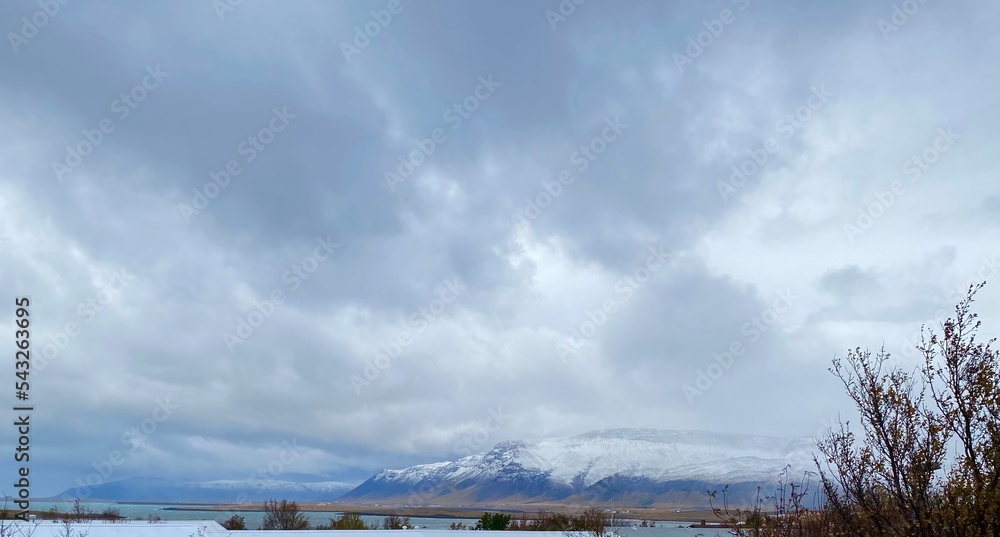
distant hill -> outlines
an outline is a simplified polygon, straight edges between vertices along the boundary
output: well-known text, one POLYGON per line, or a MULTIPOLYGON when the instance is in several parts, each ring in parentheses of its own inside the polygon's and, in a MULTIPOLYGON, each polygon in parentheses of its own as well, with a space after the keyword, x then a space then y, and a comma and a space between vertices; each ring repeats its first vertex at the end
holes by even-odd
POLYGON ((178 502, 262 502, 271 498, 310 502, 334 501, 345 503, 456 507, 543 504, 605 505, 611 503, 640 507, 669 506, 705 507, 708 503, 706 491, 729 487, 730 505, 751 504, 760 486, 762 497, 773 492, 784 469, 795 483, 801 483, 804 472, 816 471, 811 455, 815 450, 814 440, 802 438, 779 438, 696 431, 680 431, 649 429, 610 429, 589 432, 578 436, 531 441, 501 441, 489 451, 450 461, 424 464, 398 470, 383 470, 359 485, 337 482, 247 481, 209 481, 197 482, 147 478, 124 479, 92 487, 88 494, 75 488, 61 493, 58 498, 84 497, 120 501, 178 502))
POLYGON ((55 497, 60 498, 84 498, 120 501, 181 502, 232 502, 243 501, 262 502, 271 498, 301 501, 325 501, 337 499, 356 485, 339 482, 300 482, 257 480, 243 481, 227 480, 196 482, 151 478, 130 478, 97 485, 86 491, 75 488, 68 489, 55 497))
POLYGON ((759 486, 763 488, 762 496, 773 492, 783 469, 789 467, 789 476, 798 484, 804 472, 816 470, 811 454, 815 449, 814 440, 801 438, 787 439, 694 431, 676 431, 645 429, 610 429, 590 432, 579 436, 533 441, 514 441, 498 443, 492 450, 453 461, 420 465, 400 470, 383 470, 341 497, 338 501, 357 503, 391 503, 405 505, 465 506, 551 502, 587 505, 615 503, 639 507, 659 505, 705 506, 708 502, 706 492, 729 485, 731 501, 746 504, 752 502, 759 486))

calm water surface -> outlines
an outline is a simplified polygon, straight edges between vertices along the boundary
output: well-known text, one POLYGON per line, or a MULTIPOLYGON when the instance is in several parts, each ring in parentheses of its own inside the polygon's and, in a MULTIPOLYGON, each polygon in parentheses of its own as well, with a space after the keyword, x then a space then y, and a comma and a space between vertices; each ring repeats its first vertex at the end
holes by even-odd
MULTIPOLYGON (((257 511, 172 510, 175 505, 157 504, 123 504, 111 502, 85 502, 84 507, 98 514, 108 508, 117 509, 124 517, 144 519, 151 515, 159 517, 164 520, 215 520, 220 522, 235 514, 243 516, 248 528, 258 528, 263 519, 263 512, 257 511)), ((706 537, 724 537, 725 533, 707 529, 682 528, 691 522, 657 522, 658 527, 650 530, 650 537, 693 537, 699 535, 706 537)), ((411 517, 411 523, 421 529, 448 530, 451 523, 462 522, 468 525, 474 525, 477 519, 431 518, 411 517)), ((73 505, 72 501, 62 502, 46 502, 32 501, 31 510, 46 511, 54 507, 63 513, 72 509, 73 505)), ((342 511, 311 511, 306 513, 313 525, 322 524, 329 524, 330 519, 341 516, 342 511)), ((361 516, 367 524, 381 523, 383 516, 361 516)))

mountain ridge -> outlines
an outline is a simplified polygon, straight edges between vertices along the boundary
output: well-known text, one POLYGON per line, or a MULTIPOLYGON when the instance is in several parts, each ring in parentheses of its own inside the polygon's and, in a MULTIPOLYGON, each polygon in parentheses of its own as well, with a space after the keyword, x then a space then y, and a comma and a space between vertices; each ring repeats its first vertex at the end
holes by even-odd
POLYGON ((502 502, 541 502, 600 503, 629 498, 639 506, 659 504, 708 504, 706 491, 729 486, 731 495, 737 501, 752 500, 758 486, 767 491, 774 488, 783 472, 805 472, 815 470, 811 455, 816 445, 811 438, 785 438, 700 431, 619 428, 590 431, 579 435, 528 441, 499 441, 491 450, 458 459, 413 466, 408 468, 382 470, 342 497, 339 501, 399 501, 414 505, 469 505, 502 502))
POLYGON ((88 487, 70 488, 56 498, 97 498, 120 501, 205 502, 260 502, 272 498, 311 502, 327 501, 425 506, 487 506, 501 504, 552 503, 590 505, 614 502, 642 507, 670 505, 706 507, 709 491, 729 486, 728 495, 734 503, 751 503, 760 489, 762 497, 775 489, 782 474, 797 482, 804 472, 816 471, 811 455, 816 448, 812 439, 687 430, 617 428, 593 430, 578 435, 532 440, 505 440, 496 443, 491 449, 454 460, 426 463, 399 469, 383 469, 358 485, 334 481, 223 480, 189 481, 149 478, 131 478, 88 487))
POLYGON ((299 501, 322 501, 335 499, 354 488, 356 484, 333 481, 302 482, 271 480, 223 480, 195 481, 142 477, 134 477, 86 487, 74 487, 60 493, 55 498, 101 499, 120 501, 182 502, 261 502, 279 495, 284 499, 299 501))

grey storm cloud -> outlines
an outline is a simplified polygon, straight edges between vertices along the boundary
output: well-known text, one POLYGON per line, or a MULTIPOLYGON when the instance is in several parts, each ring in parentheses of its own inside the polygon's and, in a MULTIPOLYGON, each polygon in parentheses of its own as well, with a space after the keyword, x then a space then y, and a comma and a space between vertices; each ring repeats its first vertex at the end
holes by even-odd
MULTIPOLYGON (((119 450, 127 454, 103 480, 145 475, 198 479, 246 479, 292 442, 302 451, 286 475, 360 481, 379 469, 443 459, 468 452, 467 438, 501 409, 507 419, 485 441, 547 437, 607 427, 687 428, 807 436, 849 405, 826 370, 831 358, 856 345, 904 349, 922 323, 933 324, 971 282, 996 279, 998 173, 998 7, 988 2, 853 2, 830 4, 752 0, 699 2, 521 1, 219 2, 73 2, 39 0, 0 4, 6 47, 0 54, 0 295, 31 297, 34 347, 46 365, 33 373, 36 493, 60 493, 119 450), (746 413, 779 406, 784 419, 763 424, 746 413), (650 248, 664 252, 662 265, 648 266, 650 248)), ((982 293, 979 304, 996 303, 996 284, 982 293)))

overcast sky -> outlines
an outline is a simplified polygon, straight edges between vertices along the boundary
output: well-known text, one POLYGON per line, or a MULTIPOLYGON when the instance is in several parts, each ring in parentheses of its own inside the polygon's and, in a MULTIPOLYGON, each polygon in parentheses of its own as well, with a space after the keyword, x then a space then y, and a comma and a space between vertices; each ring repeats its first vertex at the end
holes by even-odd
MULTIPOLYGON (((12 332, 15 296, 30 296, 33 493, 55 494, 103 468, 102 481, 141 475, 193 479, 300 478, 360 481, 382 468, 454 458, 504 440, 571 435, 603 427, 648 427, 811 437, 850 408, 828 365, 849 348, 886 346, 906 368, 917 363, 906 341, 943 316, 970 282, 990 280, 978 303, 989 334, 996 332, 1000 264, 998 5, 994 2, 836 2, 695 1, 279 2, 221 0, 160 3, 55 2, 0 3, 6 50, 0 51, 0 290, 12 332), (278 472, 259 473, 292 446, 278 472)), ((0 432, 5 447, 17 440, 9 425, 0 432)), ((4 476, 17 471, 5 453, 4 476)))

